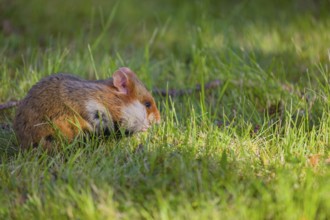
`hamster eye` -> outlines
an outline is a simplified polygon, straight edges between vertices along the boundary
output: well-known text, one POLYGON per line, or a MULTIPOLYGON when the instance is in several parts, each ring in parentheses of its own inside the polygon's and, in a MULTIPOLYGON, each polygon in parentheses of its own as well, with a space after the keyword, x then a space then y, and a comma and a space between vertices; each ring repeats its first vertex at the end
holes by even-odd
POLYGON ((144 103, 146 107, 146 108, 150 108, 151 106, 151 102, 148 101, 144 103))

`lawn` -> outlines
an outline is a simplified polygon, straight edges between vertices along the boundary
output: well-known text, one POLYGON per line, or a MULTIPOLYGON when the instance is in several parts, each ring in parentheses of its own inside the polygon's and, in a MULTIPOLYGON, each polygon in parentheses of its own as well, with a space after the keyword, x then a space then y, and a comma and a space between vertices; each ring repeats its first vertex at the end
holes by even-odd
POLYGON ((59 72, 69 72, 86 79, 103 79, 111 76, 118 67, 127 66, 134 70, 149 90, 188 91, 199 85, 201 89, 188 94, 170 93, 163 95, 153 93, 162 116, 162 123, 154 126, 147 132, 119 139, 93 137, 85 139, 78 138, 71 143, 63 141, 58 152, 50 154, 40 148, 20 151, 12 128, 15 108, 0 110, 0 219, 330 219, 330 211, 330 2, 326 0, 266 1, 167 0, 117 1, 60 0, 54 1, 32 0, 28 2, 21 0, 14 1, 4 0, 0 2, 0 103, 22 99, 31 87, 43 77, 59 72), (203 84, 219 79, 220 85, 208 90, 203 84))

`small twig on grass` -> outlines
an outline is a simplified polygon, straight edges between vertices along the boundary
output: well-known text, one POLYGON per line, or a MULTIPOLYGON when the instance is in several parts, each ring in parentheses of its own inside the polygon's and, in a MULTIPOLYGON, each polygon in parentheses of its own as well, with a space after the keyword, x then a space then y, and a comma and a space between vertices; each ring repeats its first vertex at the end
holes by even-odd
MULTIPOLYGON (((184 89, 167 89, 169 90, 163 89, 159 89, 157 88, 153 89, 153 93, 157 95, 164 96, 181 96, 193 93, 193 92, 197 92, 201 91, 202 88, 200 84, 198 84, 194 87, 196 88, 184 89)), ((204 85, 204 89, 207 90, 213 89, 219 86, 221 82, 217 79, 209 82, 204 85)))
POLYGON ((18 105, 20 101, 11 101, 1 104, 0 105, 0 110, 2 110, 14 107, 18 105))

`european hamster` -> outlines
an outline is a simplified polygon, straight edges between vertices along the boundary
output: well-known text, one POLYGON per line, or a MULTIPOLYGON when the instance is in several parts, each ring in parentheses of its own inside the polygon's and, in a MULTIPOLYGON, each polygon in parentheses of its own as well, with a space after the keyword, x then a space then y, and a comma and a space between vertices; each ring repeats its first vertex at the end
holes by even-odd
POLYGON ((160 114, 153 97, 142 83, 137 77, 136 74, 126 67, 122 67, 113 74, 112 78, 94 81, 84 80, 72 75, 64 74, 57 74, 49 76, 43 79, 31 88, 27 95, 20 103, 17 109, 13 127, 20 145, 23 149, 32 146, 37 146, 40 142, 46 148, 50 147, 55 135, 58 131, 70 141, 81 132, 93 132, 97 133, 106 132, 112 132, 118 128, 126 130, 129 133, 134 133, 142 131, 146 131, 151 124, 160 122, 160 114))

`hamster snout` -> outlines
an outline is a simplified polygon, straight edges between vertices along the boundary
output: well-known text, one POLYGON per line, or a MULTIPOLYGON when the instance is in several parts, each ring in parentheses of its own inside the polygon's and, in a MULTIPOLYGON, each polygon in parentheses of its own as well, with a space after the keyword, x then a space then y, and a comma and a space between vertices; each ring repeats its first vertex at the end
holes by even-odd
POLYGON ((150 124, 154 122, 159 122, 154 120, 155 116, 151 113, 147 116, 147 111, 145 106, 138 101, 134 101, 128 105, 123 108, 122 113, 122 118, 121 122, 123 127, 125 127, 128 131, 132 132, 147 131, 150 126, 150 124))

